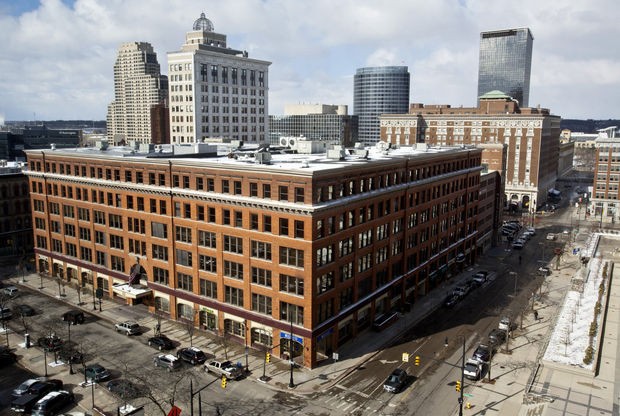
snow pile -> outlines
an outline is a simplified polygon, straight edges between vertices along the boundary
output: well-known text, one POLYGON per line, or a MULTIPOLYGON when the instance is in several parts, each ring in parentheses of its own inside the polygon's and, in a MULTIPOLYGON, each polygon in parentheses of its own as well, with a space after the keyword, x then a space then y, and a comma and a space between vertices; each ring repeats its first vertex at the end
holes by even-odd
POLYGON ((594 234, 590 235, 586 243, 586 246, 582 253, 581 257, 590 259, 590 258, 594 257, 594 254, 599 242, 600 236, 599 232, 594 234))
MULTIPOLYGON (((545 360, 580 367, 586 369, 593 369, 593 363, 587 364, 583 363, 586 349, 590 343, 589 330, 595 315, 595 308, 599 295, 599 287, 603 279, 603 263, 599 256, 591 259, 588 266, 590 270, 590 277, 588 282, 584 282, 583 293, 573 290, 567 293, 564 303, 543 358, 545 360)), ((600 329, 601 313, 597 317, 597 325, 600 329)), ((592 345, 596 348, 597 336, 594 336, 592 345)), ((592 240, 598 241, 598 237, 592 240)))

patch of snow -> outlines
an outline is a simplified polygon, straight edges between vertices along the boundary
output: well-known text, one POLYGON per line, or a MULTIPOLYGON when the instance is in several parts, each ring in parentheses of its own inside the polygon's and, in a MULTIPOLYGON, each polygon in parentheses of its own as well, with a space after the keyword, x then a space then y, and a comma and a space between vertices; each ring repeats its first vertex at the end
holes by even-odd
MULTIPOLYGON (((543 358, 545 360, 592 370, 594 362, 586 365, 582 362, 590 340, 589 333, 590 325, 594 318, 594 309, 598 298, 599 286, 603 279, 602 273, 604 264, 600 257, 592 257, 588 264, 589 274, 588 281, 584 282, 583 292, 571 290, 567 294, 562 308, 553 331, 543 358)), ((600 235, 596 234, 587 244, 588 253, 594 254, 600 235)), ((599 329, 601 324, 602 312, 597 317, 597 324, 599 329)), ((592 345, 596 348, 597 336, 594 336, 592 345)), ((575 277, 580 277, 581 270, 575 271, 575 277)))

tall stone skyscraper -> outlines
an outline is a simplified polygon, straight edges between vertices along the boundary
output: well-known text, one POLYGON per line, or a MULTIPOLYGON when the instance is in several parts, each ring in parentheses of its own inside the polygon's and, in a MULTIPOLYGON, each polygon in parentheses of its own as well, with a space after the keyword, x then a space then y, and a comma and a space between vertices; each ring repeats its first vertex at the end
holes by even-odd
POLYGON ((223 141, 238 140, 248 143, 266 142, 268 138, 268 69, 271 62, 249 58, 247 52, 228 48, 225 34, 215 33, 213 23, 202 14, 193 24, 193 30, 186 34, 186 41, 179 51, 168 53, 170 89, 170 139, 172 143, 190 143, 208 141, 223 141))
POLYGON ((160 66, 155 52, 150 44, 145 42, 129 42, 123 44, 119 47, 117 59, 114 66, 114 80, 115 100, 108 106, 107 123, 108 138, 116 143, 134 141, 142 143, 151 143, 151 107, 160 104, 168 98, 168 83, 166 75, 160 75, 160 66))
POLYGON ((380 131, 379 114, 408 114, 410 85, 410 74, 407 66, 386 66, 384 67, 369 67, 357 69, 354 79, 354 115, 358 117, 358 141, 367 146, 372 146, 380 140, 380 131))
POLYGON ((533 40, 533 36, 528 28, 481 32, 479 58, 478 98, 491 91, 498 90, 517 100, 521 108, 529 107, 529 95, 533 40))

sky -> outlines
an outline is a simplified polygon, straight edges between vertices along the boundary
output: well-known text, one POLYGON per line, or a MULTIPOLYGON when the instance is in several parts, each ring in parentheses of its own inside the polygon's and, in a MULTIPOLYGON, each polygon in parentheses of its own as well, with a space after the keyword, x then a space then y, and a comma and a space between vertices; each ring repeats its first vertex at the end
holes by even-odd
POLYGON ((620 24, 620 0, 382 0, 210 0, 0 0, 0 120, 106 119, 107 105, 113 100, 113 68, 119 45, 124 42, 139 41, 150 42, 156 52, 163 74, 167 74, 167 52, 178 51, 202 11, 211 20, 217 33, 225 34, 230 48, 249 51, 249 57, 272 62, 269 71, 269 115, 283 114, 284 105, 302 103, 345 104, 353 114, 353 77, 358 67, 400 65, 408 67, 411 74, 410 103, 449 104, 455 107, 476 105, 480 32, 529 26, 534 37, 529 106, 539 105, 564 118, 593 119, 620 118, 620 24))

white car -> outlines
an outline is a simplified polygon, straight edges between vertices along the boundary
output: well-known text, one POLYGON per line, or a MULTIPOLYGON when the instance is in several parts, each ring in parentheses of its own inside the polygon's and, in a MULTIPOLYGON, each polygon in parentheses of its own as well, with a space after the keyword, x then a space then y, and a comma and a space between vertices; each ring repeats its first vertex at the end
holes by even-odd
POLYGON ((13 298, 17 297, 19 292, 16 286, 9 286, 3 289, 3 293, 7 296, 11 298, 13 298))
POLYGON ((125 333, 126 335, 139 334, 140 332, 140 325, 137 323, 133 321, 127 321, 123 322, 117 323, 114 326, 116 331, 121 333, 125 333))
POLYGON ((548 233, 546 237, 547 240, 554 241, 556 239, 556 235, 552 233, 548 233))

